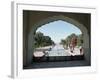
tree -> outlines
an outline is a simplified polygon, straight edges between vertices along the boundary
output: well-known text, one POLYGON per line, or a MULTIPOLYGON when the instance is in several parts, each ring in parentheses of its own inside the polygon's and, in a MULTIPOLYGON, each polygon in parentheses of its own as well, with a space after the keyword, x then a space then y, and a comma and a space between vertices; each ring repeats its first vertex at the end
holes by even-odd
POLYGON ((65 47, 63 48, 66 48, 70 45, 72 38, 77 38, 77 46, 82 46, 83 42, 83 34, 77 35, 73 33, 64 39, 62 39, 60 43, 65 47))
POLYGON ((62 39, 60 43, 61 44, 62 44, 64 48, 68 48, 66 47, 67 41, 63 39, 62 39))
POLYGON ((81 34, 79 35, 78 36, 78 41, 77 46, 82 46, 83 42, 83 35, 81 34))
POLYGON ((35 47, 40 47, 43 40, 43 33, 39 32, 37 32, 34 37, 35 41, 35 47))
POLYGON ((34 37, 35 39, 35 47, 38 48, 36 47, 41 47, 48 46, 54 44, 54 43, 49 36, 44 36, 44 34, 40 32, 37 32, 34 37))

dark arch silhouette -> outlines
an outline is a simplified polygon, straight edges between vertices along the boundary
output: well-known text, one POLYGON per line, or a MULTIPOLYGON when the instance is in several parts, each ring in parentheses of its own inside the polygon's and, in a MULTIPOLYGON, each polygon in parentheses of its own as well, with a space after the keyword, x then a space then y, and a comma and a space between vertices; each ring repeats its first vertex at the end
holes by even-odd
MULTIPOLYGON (((39 22, 33 25, 33 26, 28 36, 28 57, 27 58, 29 59, 27 59, 29 63, 32 59, 32 57, 34 50, 33 45, 34 47, 34 34, 35 34, 37 29, 43 25, 50 23, 54 21, 60 20, 70 23, 74 25, 78 28, 80 29, 83 34, 83 38, 84 42, 83 47, 86 49, 90 48, 89 47, 89 38, 88 31, 84 25, 73 19, 62 15, 58 15, 60 16, 56 16, 50 17, 39 22)), ((88 61, 89 61, 89 56, 90 56, 88 52, 85 52, 85 55, 87 56, 85 56, 88 61)))

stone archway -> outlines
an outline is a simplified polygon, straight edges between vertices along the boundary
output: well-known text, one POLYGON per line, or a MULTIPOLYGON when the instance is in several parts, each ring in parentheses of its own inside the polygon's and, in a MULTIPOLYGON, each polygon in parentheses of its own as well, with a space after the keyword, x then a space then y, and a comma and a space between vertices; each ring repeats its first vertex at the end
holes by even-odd
POLYGON ((62 15, 57 16, 49 17, 48 18, 41 21, 34 25, 33 26, 28 36, 28 49, 27 62, 28 63, 30 64, 32 62, 32 58, 34 49, 34 35, 37 29, 43 25, 47 24, 54 21, 61 20, 65 21, 74 25, 78 27, 76 28, 79 28, 83 34, 83 38, 84 42, 83 46, 85 50, 85 60, 86 58, 87 62, 90 62, 90 54, 87 50, 89 49, 89 38, 88 31, 84 25, 73 19, 62 15))

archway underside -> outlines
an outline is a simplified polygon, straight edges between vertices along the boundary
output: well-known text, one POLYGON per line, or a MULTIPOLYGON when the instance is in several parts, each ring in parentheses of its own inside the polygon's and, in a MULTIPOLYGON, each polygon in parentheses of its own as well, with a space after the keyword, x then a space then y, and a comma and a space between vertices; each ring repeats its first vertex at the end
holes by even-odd
POLYGON ((34 49, 33 50, 33 45, 31 44, 34 44, 34 34, 35 34, 37 29, 42 26, 42 25, 47 24, 54 21, 61 20, 65 21, 72 24, 76 26, 82 31, 83 35, 84 44, 83 45, 85 53, 84 56, 85 56, 85 60, 89 63, 90 63, 90 52, 87 50, 91 47, 88 46, 90 45, 89 42, 89 38, 88 31, 84 25, 80 23, 75 20, 68 17, 66 17, 61 15, 59 16, 54 16, 46 19, 36 24, 32 27, 33 29, 32 28, 28 36, 28 50, 27 63, 28 63, 32 62, 34 49))

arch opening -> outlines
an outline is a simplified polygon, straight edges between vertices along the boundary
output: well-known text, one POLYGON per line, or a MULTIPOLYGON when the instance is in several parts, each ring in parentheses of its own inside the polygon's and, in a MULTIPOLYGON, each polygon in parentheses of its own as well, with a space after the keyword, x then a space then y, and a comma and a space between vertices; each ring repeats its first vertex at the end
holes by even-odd
MULTIPOLYGON (((74 25, 67 22, 60 20, 56 20, 58 21, 51 22, 47 24, 43 25, 37 29, 34 36, 35 36, 34 39, 35 39, 34 42, 35 42, 34 45, 34 50, 35 50, 33 54, 34 58, 34 59, 38 57, 44 57, 42 56, 50 57, 65 56, 63 57, 68 56, 73 56, 80 55, 80 56, 84 55, 83 52, 83 43, 84 45, 83 36, 81 30, 77 28, 78 27, 74 25)), ((42 58, 42 60, 40 59, 36 61, 44 61, 42 58)), ((55 59, 53 60, 52 61, 55 61, 57 60, 55 59)), ((61 59, 59 58, 60 59, 56 59, 59 60, 60 61, 61 59)), ((62 59, 64 60, 65 60, 67 59, 62 59)), ((51 61, 49 58, 48 60, 50 60, 51 61)))

